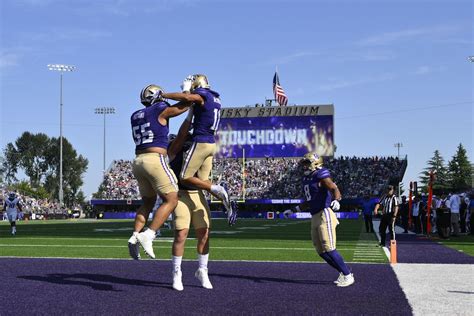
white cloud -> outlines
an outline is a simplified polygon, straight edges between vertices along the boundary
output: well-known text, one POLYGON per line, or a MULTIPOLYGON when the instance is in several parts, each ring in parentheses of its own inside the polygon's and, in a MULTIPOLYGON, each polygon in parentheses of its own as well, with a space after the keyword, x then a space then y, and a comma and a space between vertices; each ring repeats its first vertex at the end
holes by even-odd
POLYGON ((396 77, 394 74, 386 73, 388 74, 383 74, 379 76, 371 77, 366 77, 350 80, 339 80, 341 79, 330 80, 331 82, 324 84, 318 86, 318 89, 324 91, 329 91, 344 88, 361 85, 386 81, 394 79, 396 77))
POLYGON ((439 27, 425 28, 417 28, 391 32, 387 32, 380 34, 368 37, 357 41, 357 44, 361 46, 375 46, 386 45, 390 44, 394 42, 413 39, 424 37, 430 37, 434 36, 438 37, 442 35, 451 34, 455 31, 459 30, 459 27, 453 26, 437 26, 439 27))
POLYGON ((281 65, 290 63, 303 58, 309 57, 313 57, 321 54, 316 53, 307 51, 299 51, 301 52, 297 52, 284 56, 277 57, 264 62, 263 64, 266 65, 281 65))
POLYGON ((432 71, 431 67, 427 66, 421 66, 417 68, 414 72, 414 74, 419 75, 421 75, 429 73, 432 71))
POLYGON ((437 72, 441 72, 445 70, 445 67, 441 66, 434 67, 425 65, 423 65, 418 67, 412 72, 410 73, 413 75, 424 75, 433 73, 437 72))
POLYGON ((18 64, 19 57, 17 54, 11 53, 0 53, 0 69, 4 69, 2 68, 17 66, 18 64))

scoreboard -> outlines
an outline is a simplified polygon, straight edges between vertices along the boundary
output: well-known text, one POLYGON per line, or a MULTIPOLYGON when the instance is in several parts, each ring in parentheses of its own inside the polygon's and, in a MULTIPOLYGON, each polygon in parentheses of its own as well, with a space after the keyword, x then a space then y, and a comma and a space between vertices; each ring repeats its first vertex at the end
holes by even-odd
POLYGON ((217 158, 243 158, 286 157, 300 157, 309 152, 314 152, 321 156, 334 156, 334 105, 330 105, 317 105, 295 106, 242 107, 222 108, 219 128, 217 132, 217 158))

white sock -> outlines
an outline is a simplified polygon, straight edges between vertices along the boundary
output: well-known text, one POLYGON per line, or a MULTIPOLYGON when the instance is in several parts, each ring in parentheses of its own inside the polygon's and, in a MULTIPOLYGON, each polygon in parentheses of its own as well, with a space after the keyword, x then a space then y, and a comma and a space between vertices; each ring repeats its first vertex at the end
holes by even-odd
POLYGON ((182 256, 173 256, 172 259, 173 267, 173 271, 177 271, 182 269, 181 268, 182 256))
POLYGON ((202 268, 207 269, 209 256, 209 252, 208 254, 199 254, 198 252, 198 256, 199 268, 202 268))

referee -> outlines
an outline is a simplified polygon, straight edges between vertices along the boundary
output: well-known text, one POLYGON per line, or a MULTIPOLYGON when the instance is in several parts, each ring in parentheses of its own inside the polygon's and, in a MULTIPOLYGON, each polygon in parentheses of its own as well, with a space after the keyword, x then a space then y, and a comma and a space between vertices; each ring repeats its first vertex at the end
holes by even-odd
POLYGON ((386 194, 380 199, 379 203, 376 204, 374 211, 376 215, 380 206, 382 206, 382 216, 379 228, 380 238, 381 236, 380 245, 382 247, 384 247, 386 242, 386 231, 387 227, 389 228, 390 240, 395 239, 394 227, 396 218, 398 211, 398 200, 394 193, 394 188, 392 185, 388 185, 386 194))

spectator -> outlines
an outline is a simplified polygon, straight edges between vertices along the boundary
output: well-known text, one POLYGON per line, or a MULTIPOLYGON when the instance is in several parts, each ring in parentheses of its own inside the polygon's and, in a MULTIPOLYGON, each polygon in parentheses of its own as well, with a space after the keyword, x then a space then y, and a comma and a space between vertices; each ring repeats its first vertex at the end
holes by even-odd
POLYGON ((374 232, 372 218, 374 212, 375 204, 373 201, 371 201, 369 196, 365 196, 362 205, 362 207, 364 218, 366 230, 367 233, 372 233, 374 232))
POLYGON ((451 220, 452 232, 452 236, 457 237, 459 236, 459 230, 460 212, 461 200, 458 194, 455 193, 450 196, 449 201, 449 207, 451 211, 451 220))
POLYGON ((414 231, 417 235, 421 234, 421 227, 420 212, 420 208, 421 202, 419 196, 415 196, 412 207, 412 218, 414 227, 414 231))
POLYGON ((404 228, 404 233, 408 233, 408 225, 409 211, 409 207, 407 199, 406 195, 402 196, 402 201, 400 205, 400 214, 403 230, 404 228))

